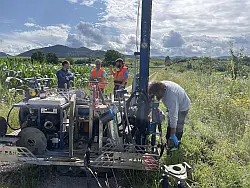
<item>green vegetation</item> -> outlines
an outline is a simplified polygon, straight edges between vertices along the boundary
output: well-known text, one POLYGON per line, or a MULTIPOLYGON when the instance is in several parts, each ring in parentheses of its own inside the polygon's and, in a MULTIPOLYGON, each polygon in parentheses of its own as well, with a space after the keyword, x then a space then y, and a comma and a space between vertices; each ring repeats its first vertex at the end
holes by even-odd
POLYGON ((121 53, 117 52, 119 51, 112 50, 108 50, 105 54, 104 61, 105 66, 114 65, 115 65, 115 63, 116 59, 121 58, 125 59, 124 58, 121 53))
POLYGON ((46 56, 46 62, 50 64, 58 64, 59 59, 58 58, 55 53, 50 52, 50 54, 49 52, 46 56))
POLYGON ((208 75, 193 71, 177 72, 170 70, 158 75, 158 79, 165 79, 175 81, 185 88, 192 100, 192 104, 186 124, 185 132, 183 140, 183 144, 180 151, 176 152, 170 159, 165 158, 164 161, 169 164, 187 161, 193 167, 194 183, 193 187, 250 187, 250 161, 249 136, 250 120, 249 116, 250 112, 250 80, 236 80, 213 73, 208 75))
POLYGON ((37 52, 33 52, 31 56, 31 61, 34 62, 32 61, 37 61, 41 63, 45 60, 45 56, 43 52, 39 51, 35 51, 37 52))
MULTIPOLYGON (((55 87, 57 84, 56 71, 61 69, 61 65, 46 64, 45 62, 40 63, 24 59, 8 58, 10 59, 1 59, 0 62, 0 99, 5 102, 9 103, 13 102, 16 98, 17 94, 27 87, 27 82, 24 81, 24 78, 36 77, 45 78, 52 78, 51 87, 55 87)), ((76 79, 74 80, 73 85, 76 88, 81 88, 87 86, 86 79, 89 75, 89 71, 91 67, 84 65, 72 65, 71 70, 75 75, 76 79)))
MULTIPOLYGON (((245 56, 238 56, 236 53, 237 59, 232 55, 232 60, 219 59, 215 59, 204 57, 198 58, 166 59, 152 59, 149 66, 162 66, 165 68, 151 69, 150 73, 157 71, 157 80, 171 80, 181 85, 186 90, 192 101, 192 105, 187 119, 181 148, 169 157, 164 156, 161 161, 167 164, 174 164, 184 162, 188 162, 193 168, 193 178, 189 177, 194 187, 205 188, 211 187, 230 188, 239 187, 246 188, 250 187, 250 99, 250 84, 249 73, 250 75, 249 59, 245 56), (237 63, 237 69, 234 68, 237 63), (235 69, 237 73, 235 77, 235 69)), ((37 63, 22 59, 5 59, 0 61, 0 98, 5 102, 0 107, 1 115, 6 116, 6 107, 14 101, 17 97, 17 89, 24 85, 20 80, 26 77, 38 76, 55 78, 55 73, 61 66, 42 63, 37 63)), ((128 176, 133 187, 159 187, 160 174, 129 172, 128 176)), ((81 88, 86 86, 85 82, 91 67, 73 64, 72 69, 77 78, 74 83, 76 88, 81 88)), ((112 92, 113 85, 109 84, 106 89, 106 95, 112 92)), ((131 59, 126 59, 126 63, 130 65, 134 61, 131 59)), ((111 84, 113 80, 109 75, 108 79, 111 84)), ((56 85, 57 79, 51 85, 56 85)), ((133 74, 133 69, 130 69, 130 73, 133 74)), ((132 82, 131 76, 128 84, 132 82)), ((164 125, 164 132, 166 129, 166 125, 164 125)), ((162 109, 164 109, 163 105, 161 104, 162 109)), ((105 68, 108 73, 108 68, 105 68)))

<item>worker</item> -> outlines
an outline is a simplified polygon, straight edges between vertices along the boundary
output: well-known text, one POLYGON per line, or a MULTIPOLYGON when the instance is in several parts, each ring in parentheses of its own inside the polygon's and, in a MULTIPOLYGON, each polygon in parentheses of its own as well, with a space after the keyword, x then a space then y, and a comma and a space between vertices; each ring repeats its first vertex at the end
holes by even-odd
POLYGON ((167 109, 168 115, 168 126, 166 136, 167 141, 171 140, 172 138, 174 145, 178 146, 183 134, 184 123, 188 113, 190 106, 191 102, 187 94, 183 88, 179 85, 178 84, 171 81, 162 81, 160 82, 153 82, 149 85, 148 92, 149 97, 152 98, 155 96, 159 102, 161 99, 163 103, 167 109))
POLYGON ((117 97, 116 91, 121 89, 125 89, 129 75, 129 73, 128 69, 123 60, 124 59, 119 58, 115 61, 116 65, 116 70, 114 73, 113 68, 112 64, 110 67, 110 71, 114 79, 114 98, 118 98, 117 97))
POLYGON ((67 89, 69 89, 71 86, 70 81, 71 83, 74 79, 74 77, 73 73, 69 72, 70 66, 70 62, 65 60, 65 61, 62 62, 62 67, 63 65, 62 69, 58 70, 56 74, 56 75, 58 79, 58 88, 63 89, 65 88, 65 84, 67 85, 67 89))
MULTIPOLYGON (((95 62, 96 67, 92 70, 90 72, 90 81, 98 80, 97 81, 99 82, 98 85, 102 93, 104 93, 105 86, 107 81, 106 76, 106 72, 102 67, 101 69, 102 61, 100 59, 96 59, 95 62)), ((90 85, 92 85, 91 83, 90 85)))

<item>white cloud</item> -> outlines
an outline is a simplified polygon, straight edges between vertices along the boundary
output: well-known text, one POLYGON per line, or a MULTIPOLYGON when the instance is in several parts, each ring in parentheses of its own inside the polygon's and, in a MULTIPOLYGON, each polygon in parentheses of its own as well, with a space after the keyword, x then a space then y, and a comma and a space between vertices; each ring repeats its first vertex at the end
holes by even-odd
POLYGON ((179 47, 183 45, 184 43, 184 41, 182 37, 179 33, 172 30, 173 31, 170 31, 169 35, 164 36, 163 39, 163 46, 167 48, 170 47, 179 47))
POLYGON ((28 23, 23 24, 28 27, 33 27, 37 25, 33 23, 30 23, 26 22, 28 23))
MULTIPOLYGON (((84 0, 79 4, 87 6, 91 6, 98 0, 84 0)), ((99 0, 99 1, 100 1, 101 0, 99 0)))
MULTIPOLYGON (((72 4, 80 3, 78 4, 83 5, 91 7, 89 6, 93 6, 94 3, 98 1, 98 0, 68 0, 66 0, 72 4)), ((101 0, 99 0, 99 1, 103 1, 101 0)))
MULTIPOLYGON (((246 0, 191 0, 187 1, 179 0, 153 0, 152 15, 151 55, 207 55, 212 56, 227 55, 230 47, 230 42, 232 42, 238 47, 243 46, 247 49, 250 49, 250 21, 250 1, 246 0)), ((137 50, 135 45, 136 39, 136 25, 138 0, 98 0, 100 2, 104 3, 105 7, 99 15, 99 23, 91 24, 87 22, 79 22, 75 27, 76 32, 72 33, 68 25, 61 25, 41 27, 31 20, 24 24, 34 31, 20 32, 14 32, 11 37, 15 40, 26 41, 23 45, 36 44, 34 45, 61 44, 67 44, 76 47, 84 46, 94 49, 114 49, 119 50, 124 53, 132 53, 137 50)), ((94 6, 96 0, 66 0, 72 3, 76 3, 87 6, 94 6)), ((7 39, 2 38, 3 41, 0 45, 0 52, 7 39)))
POLYGON ((110 33, 106 33, 104 28, 101 26, 96 26, 87 22, 79 22, 77 26, 76 27, 77 32, 73 34, 69 34, 67 40, 67 45, 71 46, 72 47, 88 47, 92 49, 98 50, 102 50, 113 49, 118 50, 124 53, 128 53, 130 54, 134 52, 132 48, 135 48, 135 35, 132 34, 128 35, 120 34, 122 35, 116 36, 110 35, 110 33))
POLYGON ((69 2, 73 4, 78 2, 78 0, 66 0, 69 2))
POLYGON ((33 27, 42 28, 40 26, 34 23, 28 22, 27 21, 24 25, 24 26, 29 27, 33 27))
POLYGON ((65 44, 70 30, 70 26, 62 24, 51 26, 42 27, 38 25, 33 24, 29 23, 24 24, 29 27, 34 27, 35 29, 31 31, 18 32, 14 32, 7 34, 1 34, 0 32, 0 39, 4 42, 0 43, 0 51, 2 51, 8 53, 12 55, 15 55, 33 48, 44 47, 44 46, 60 44, 65 44))
MULTIPOLYGON (((166 55, 167 52, 177 56, 180 53, 186 55, 198 54, 203 55, 220 55, 228 54, 229 44, 230 41, 234 41, 238 45, 249 46, 248 39, 250 24, 248 21, 250 18, 250 2, 246 0, 223 0, 219 1, 215 0, 208 1, 204 0, 191 0, 187 1, 179 0, 153 0, 152 15, 151 53, 166 55), (171 36, 171 31, 175 34, 171 36)), ((126 0, 122 1, 118 0, 104 0, 106 7, 105 11, 101 16, 102 24, 108 27, 113 27, 118 30, 121 35, 135 34, 137 6, 137 0, 126 0)))

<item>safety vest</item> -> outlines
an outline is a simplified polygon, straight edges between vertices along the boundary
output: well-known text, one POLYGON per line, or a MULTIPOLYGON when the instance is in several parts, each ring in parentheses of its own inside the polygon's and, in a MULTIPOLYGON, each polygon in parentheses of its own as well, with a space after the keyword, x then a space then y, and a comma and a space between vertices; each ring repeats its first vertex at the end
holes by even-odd
POLYGON ((126 83, 127 81, 127 79, 125 79, 125 73, 127 69, 128 68, 124 65, 120 71, 116 70, 114 77, 114 81, 123 82, 125 80, 126 83))
MULTIPOLYGON (((106 78, 102 77, 102 75, 104 71, 105 70, 101 69, 98 71, 98 76, 96 73, 96 68, 92 70, 92 78, 94 79, 101 78, 101 80, 98 84, 101 89, 103 88, 104 90, 106 82, 106 78)), ((92 85, 91 83, 90 86, 92 85)))

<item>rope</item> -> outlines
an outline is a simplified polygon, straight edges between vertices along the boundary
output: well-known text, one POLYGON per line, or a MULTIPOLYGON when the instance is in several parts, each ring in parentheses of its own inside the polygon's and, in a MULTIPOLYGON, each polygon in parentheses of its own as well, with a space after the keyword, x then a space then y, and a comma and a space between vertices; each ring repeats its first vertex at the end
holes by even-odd
POLYGON ((141 0, 138 0, 138 5, 137 16, 137 20, 136 33, 136 43, 137 53, 138 51, 138 42, 139 28, 139 20, 140 8, 141 0))

